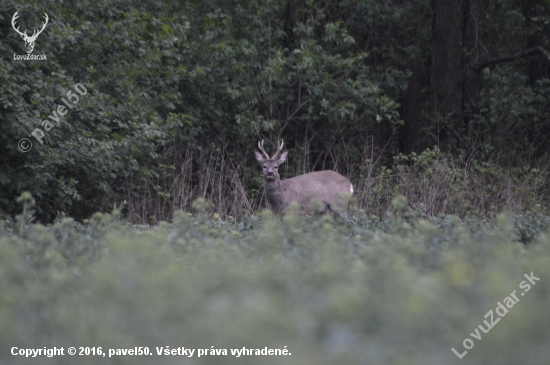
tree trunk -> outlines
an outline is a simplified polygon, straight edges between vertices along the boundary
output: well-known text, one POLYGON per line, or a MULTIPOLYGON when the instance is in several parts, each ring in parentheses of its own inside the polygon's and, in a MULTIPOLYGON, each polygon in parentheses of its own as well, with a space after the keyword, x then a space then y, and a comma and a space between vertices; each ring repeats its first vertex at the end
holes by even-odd
POLYGON ((463 87, 465 54, 463 50, 464 46, 465 26, 468 7, 468 0, 433 0, 434 19, 433 24, 433 63, 431 85, 434 120, 437 124, 438 136, 438 144, 447 145, 452 148, 457 146, 451 139, 452 132, 463 119, 463 87))
MULTIPOLYGON (((469 0, 468 7, 468 13, 466 19, 465 41, 467 62, 464 84, 464 106, 470 106, 472 112, 476 113, 475 105, 479 102, 482 83, 482 68, 478 67, 481 61, 488 58, 488 52, 484 44, 485 34, 482 24, 486 22, 489 0, 469 0)), ((463 130, 461 134, 467 136, 468 134, 468 125, 467 116, 464 117, 463 130)))
MULTIPOLYGON (((544 8, 548 6, 544 4, 546 0, 523 0, 523 13, 525 21, 525 28, 528 33, 526 41, 526 48, 531 49, 531 48, 540 46, 543 44, 543 40, 547 33, 547 29, 534 28, 533 18, 540 16, 544 8)), ((548 78, 550 73, 548 60, 542 56, 530 57, 528 61, 527 72, 529 79, 529 83, 533 84, 542 78, 548 78)))
POLYGON ((422 86, 421 81, 421 68, 417 65, 413 65, 412 70, 412 75, 408 83, 408 88, 404 95, 400 99, 401 108, 400 112, 403 118, 404 122, 403 128, 401 130, 401 152, 407 154, 411 152, 419 152, 420 150, 419 142, 420 130, 420 110, 421 98, 420 94, 422 86))

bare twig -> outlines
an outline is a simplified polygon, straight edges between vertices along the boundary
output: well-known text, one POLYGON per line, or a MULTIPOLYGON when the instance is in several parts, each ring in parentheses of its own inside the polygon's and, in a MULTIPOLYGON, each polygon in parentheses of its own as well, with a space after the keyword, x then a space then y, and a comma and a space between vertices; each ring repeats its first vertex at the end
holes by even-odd
POLYGON ((490 65, 501 63, 514 61, 520 58, 526 57, 536 53, 540 53, 550 62, 550 55, 542 46, 538 46, 527 50, 523 52, 512 56, 496 58, 490 59, 476 66, 479 70, 480 69, 484 68, 490 65))

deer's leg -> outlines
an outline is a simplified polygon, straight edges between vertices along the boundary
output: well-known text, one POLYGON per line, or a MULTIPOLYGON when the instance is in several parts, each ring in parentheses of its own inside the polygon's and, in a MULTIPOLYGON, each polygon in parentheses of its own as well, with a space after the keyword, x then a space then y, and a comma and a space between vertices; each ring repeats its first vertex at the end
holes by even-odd
POLYGON ((332 203, 330 207, 332 211, 337 216, 341 219, 345 220, 347 217, 347 202, 343 201, 337 201, 333 203, 332 203))

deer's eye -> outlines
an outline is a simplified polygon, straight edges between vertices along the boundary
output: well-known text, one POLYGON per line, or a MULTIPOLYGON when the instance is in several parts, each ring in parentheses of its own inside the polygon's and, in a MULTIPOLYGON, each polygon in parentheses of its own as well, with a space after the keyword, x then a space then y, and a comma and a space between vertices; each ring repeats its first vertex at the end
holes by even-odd
POLYGON ((265 165, 264 164, 263 169, 266 169, 268 167, 265 165))
POLYGON ((278 166, 275 166, 274 169, 277 170, 278 168, 278 166))

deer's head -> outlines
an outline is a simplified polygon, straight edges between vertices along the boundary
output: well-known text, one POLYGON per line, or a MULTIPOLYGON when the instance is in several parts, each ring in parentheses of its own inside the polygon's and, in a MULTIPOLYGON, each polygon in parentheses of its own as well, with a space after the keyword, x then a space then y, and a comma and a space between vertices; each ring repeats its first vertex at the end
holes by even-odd
POLYGON ((255 151, 256 158, 262 166, 263 171, 264 181, 269 182, 278 181, 280 178, 278 171, 278 166, 282 164, 286 160, 288 152, 280 153, 283 148, 284 144, 282 140, 278 143, 278 147, 276 153, 270 158, 263 148, 264 142, 263 140, 260 142, 258 142, 258 147, 261 152, 255 151))
POLYGON ((34 48, 36 39, 41 33, 45 28, 47 24, 49 19, 46 13, 44 17, 45 19, 45 23, 44 21, 41 30, 34 30, 33 34, 30 37, 27 33, 27 30, 24 32, 19 31, 19 26, 16 27, 16 20, 19 16, 17 10, 12 19, 12 26, 17 33, 22 37, 25 42, 25 46, 27 54, 31 54, 34 48))

